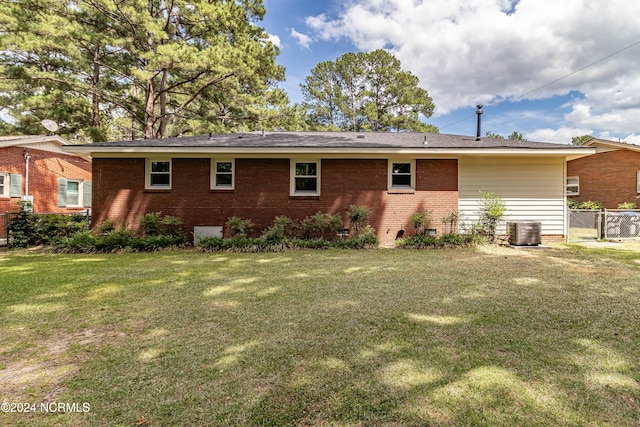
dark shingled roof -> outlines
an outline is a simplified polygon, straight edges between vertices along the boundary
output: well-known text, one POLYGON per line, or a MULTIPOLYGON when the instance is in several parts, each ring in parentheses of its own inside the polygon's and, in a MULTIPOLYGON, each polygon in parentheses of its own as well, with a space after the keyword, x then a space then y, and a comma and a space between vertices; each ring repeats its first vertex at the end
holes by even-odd
POLYGON ((572 145, 517 140, 484 138, 476 142, 475 137, 432 133, 379 133, 369 132, 365 133, 347 132, 248 132, 250 133, 216 134, 209 136, 195 136, 129 141, 94 143, 89 145, 96 148, 101 147, 151 147, 176 148, 199 147, 275 148, 368 148, 376 149, 392 148, 465 149, 480 149, 484 148, 503 149, 569 149, 572 145))

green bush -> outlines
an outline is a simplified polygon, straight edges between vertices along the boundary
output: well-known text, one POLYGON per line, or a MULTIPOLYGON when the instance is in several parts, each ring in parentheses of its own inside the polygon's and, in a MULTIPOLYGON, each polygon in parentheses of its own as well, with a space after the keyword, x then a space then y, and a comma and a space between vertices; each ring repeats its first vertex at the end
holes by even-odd
POLYGON ((202 238, 198 243, 199 248, 206 252, 226 251, 245 252, 259 252, 261 246, 262 240, 258 238, 251 238, 244 236, 234 236, 227 239, 216 237, 202 238))
POLYGON ((368 222, 370 217, 371 211, 369 208, 351 204, 347 213, 347 218, 349 219, 351 227, 353 227, 355 235, 359 235, 360 231, 368 222))
POLYGON ((486 242, 482 236, 475 234, 467 234, 450 233, 440 236, 422 235, 411 236, 396 240, 396 246, 406 249, 428 249, 445 248, 466 247, 478 245, 486 242))
POLYGON ((369 226, 364 227, 361 234, 350 239, 334 239, 330 240, 319 238, 306 239, 289 237, 283 228, 291 222, 277 216, 273 226, 266 229, 259 238, 249 238, 245 236, 234 236, 227 239, 216 237, 200 239, 197 246, 203 251, 208 252, 228 251, 233 252, 278 252, 290 250, 309 249, 350 248, 354 249, 371 248, 379 244, 373 228, 369 226))
POLYGON ((336 237, 338 232, 344 229, 344 224, 339 214, 324 214, 321 212, 317 212, 316 214, 303 219, 301 224, 304 235, 307 238, 313 238, 317 237, 324 239, 328 237, 332 239, 336 237))
POLYGON ((497 227, 502 220, 506 211, 506 205, 500 197, 494 193, 489 193, 481 192, 481 196, 479 214, 479 222, 481 225, 484 233, 492 244, 495 240, 497 227))
POLYGON ((76 253, 90 253, 97 252, 96 241, 97 237, 89 230, 77 232, 70 236, 59 239, 53 246, 53 252, 76 253))
POLYGON ((8 245, 12 248, 22 248, 44 244, 51 244, 64 237, 67 237, 79 231, 87 230, 88 226, 85 215, 47 214, 39 214, 33 213, 33 207, 30 201, 19 201, 17 204, 19 210, 9 213, 8 234, 8 245))
POLYGON ((7 230, 8 234, 8 246, 11 248, 25 248, 37 244, 34 237, 35 223, 35 218, 31 213, 33 209, 31 202, 25 201, 19 201, 17 204, 19 209, 15 212, 10 212, 7 230))
POLYGON ((147 213, 140 218, 139 222, 143 232, 147 236, 154 236, 159 234, 160 227, 160 223, 163 217, 162 212, 150 212, 152 213, 147 213))
POLYGON ((227 220, 226 225, 231 231, 232 236, 238 235, 245 236, 250 233, 254 226, 254 223, 250 220, 241 218, 237 216, 232 216, 227 220))
POLYGON ((588 200, 588 201, 581 202, 570 199, 567 199, 567 206, 571 209, 595 210, 600 210, 604 209, 604 205, 601 202, 588 200))
POLYGON ((634 202, 624 202, 618 205, 618 209, 636 209, 636 203, 634 202))
POLYGON ((414 228, 416 234, 422 234, 426 233, 426 229, 430 228, 432 211, 419 211, 412 214, 410 221, 414 228))

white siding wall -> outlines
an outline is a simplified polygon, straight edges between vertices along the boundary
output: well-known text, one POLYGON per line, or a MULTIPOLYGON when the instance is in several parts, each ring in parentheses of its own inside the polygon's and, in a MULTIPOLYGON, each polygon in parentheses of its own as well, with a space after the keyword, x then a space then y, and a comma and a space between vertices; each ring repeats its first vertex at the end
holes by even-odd
POLYGON ((563 235, 565 218, 565 159, 559 156, 553 157, 460 157, 459 162, 459 210, 467 224, 478 220, 480 192, 492 192, 501 197, 507 206, 505 220, 498 229, 498 233, 504 233, 506 221, 522 220, 541 221, 542 235, 563 235))

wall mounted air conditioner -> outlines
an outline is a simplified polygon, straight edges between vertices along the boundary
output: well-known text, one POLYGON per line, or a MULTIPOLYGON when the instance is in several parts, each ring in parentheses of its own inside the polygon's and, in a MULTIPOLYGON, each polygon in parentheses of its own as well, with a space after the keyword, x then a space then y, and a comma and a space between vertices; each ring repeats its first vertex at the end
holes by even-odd
POLYGON ((509 236, 509 244, 516 246, 536 246, 541 244, 541 223, 533 221, 516 221, 506 223, 509 236))

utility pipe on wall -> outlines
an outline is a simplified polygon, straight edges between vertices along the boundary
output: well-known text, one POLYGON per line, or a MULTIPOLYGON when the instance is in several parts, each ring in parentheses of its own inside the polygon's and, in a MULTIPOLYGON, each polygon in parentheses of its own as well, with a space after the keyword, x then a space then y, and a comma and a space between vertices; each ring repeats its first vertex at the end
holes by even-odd
POLYGON ((24 154, 25 162, 25 195, 29 195, 29 167, 31 156, 25 150, 24 154))

